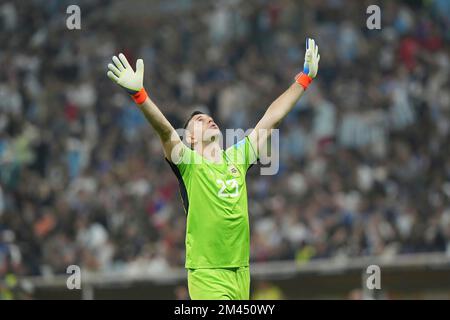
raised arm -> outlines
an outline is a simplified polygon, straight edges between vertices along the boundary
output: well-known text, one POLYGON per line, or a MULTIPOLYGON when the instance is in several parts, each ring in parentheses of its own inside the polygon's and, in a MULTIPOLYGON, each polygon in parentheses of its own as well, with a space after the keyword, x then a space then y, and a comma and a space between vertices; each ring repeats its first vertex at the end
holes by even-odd
POLYGON ((164 154, 167 159, 173 162, 177 161, 177 159, 173 159, 173 150, 182 143, 178 135, 173 127, 155 104, 149 97, 143 85, 144 64, 142 59, 138 59, 136 63, 136 73, 132 68, 124 55, 121 53, 118 58, 114 55, 112 59, 113 63, 108 64, 108 70, 107 75, 110 79, 128 92, 153 128, 159 136, 164 150, 164 154))
POLYGON ((314 40, 308 38, 306 42, 306 47, 304 67, 303 71, 296 76, 296 81, 280 96, 269 106, 265 113, 249 136, 252 145, 258 147, 258 154, 259 154, 271 133, 271 130, 277 127, 282 120, 295 105, 308 86, 316 76, 318 71, 318 64, 321 56, 318 53, 318 48, 314 40))

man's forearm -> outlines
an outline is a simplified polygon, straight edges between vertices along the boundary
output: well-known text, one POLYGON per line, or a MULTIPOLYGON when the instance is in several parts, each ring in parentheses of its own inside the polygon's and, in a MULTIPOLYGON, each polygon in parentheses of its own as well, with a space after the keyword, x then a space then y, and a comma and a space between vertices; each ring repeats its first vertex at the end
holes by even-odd
POLYGON ((272 134, 272 129, 276 128, 283 119, 292 109, 303 94, 305 90, 302 86, 295 82, 268 107, 264 115, 258 123, 253 131, 250 133, 249 138, 252 144, 258 149, 258 154, 260 150, 264 150, 267 139, 272 134))
POLYGON ((148 96, 147 99, 142 104, 138 105, 139 108, 143 113, 147 120, 158 134, 163 142, 169 140, 174 130, 170 123, 155 104, 148 96))
POLYGON ((268 128, 275 128, 281 121, 292 109, 305 91, 304 88, 297 83, 294 82, 291 86, 270 105, 266 111, 264 118, 271 124, 266 127, 268 128))
POLYGON ((147 120, 158 134, 160 138, 163 148, 165 157, 171 161, 176 161, 177 157, 179 157, 178 153, 173 154, 176 149, 175 148, 182 143, 180 139, 175 130, 160 110, 148 96, 143 103, 138 105, 138 106, 143 113, 147 120))

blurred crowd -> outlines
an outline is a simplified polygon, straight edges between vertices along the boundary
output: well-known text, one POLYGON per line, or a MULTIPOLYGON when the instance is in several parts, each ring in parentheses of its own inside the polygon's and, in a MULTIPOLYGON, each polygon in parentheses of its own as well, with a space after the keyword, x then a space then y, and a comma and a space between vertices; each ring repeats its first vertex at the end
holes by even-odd
POLYGON ((159 140, 130 98, 105 76, 112 55, 122 52, 132 61, 144 58, 146 90, 177 129, 194 108, 209 112, 222 128, 252 128, 272 101, 290 85, 303 64, 305 37, 313 37, 319 45, 321 60, 317 79, 280 126, 280 173, 263 177, 256 166, 249 171, 248 183, 252 261, 289 260, 306 261, 319 258, 348 258, 365 255, 391 255, 425 252, 450 252, 450 45, 450 2, 443 0, 415 1, 377 1, 381 9, 381 30, 368 30, 366 8, 372 1, 314 0, 259 1, 255 0, 152 2, 148 9, 139 1, 104 0, 78 1, 81 11, 81 30, 68 30, 66 24, 68 1, 2 1, 0 5, 0 229, 0 280, 8 275, 43 275, 65 273, 68 265, 76 264, 89 271, 123 271, 129 274, 163 271, 184 264, 185 217, 179 196, 177 180, 165 162, 159 140))

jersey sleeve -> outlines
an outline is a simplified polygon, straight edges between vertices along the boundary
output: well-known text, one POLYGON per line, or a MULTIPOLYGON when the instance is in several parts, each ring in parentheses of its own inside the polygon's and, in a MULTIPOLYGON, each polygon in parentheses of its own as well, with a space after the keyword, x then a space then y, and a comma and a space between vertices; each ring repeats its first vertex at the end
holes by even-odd
POLYGON ((247 135, 246 137, 237 143, 227 149, 227 153, 231 158, 232 161, 241 166, 247 171, 249 167, 257 162, 258 156, 256 150, 247 135))
POLYGON ((195 152, 184 144, 180 144, 180 148, 181 148, 179 152, 178 159, 172 160, 175 162, 170 162, 172 167, 175 166, 178 170, 181 176, 183 177, 189 174, 189 170, 195 162, 196 160, 196 152, 195 152))
POLYGON ((182 200, 184 209, 186 214, 188 214, 189 210, 188 188, 191 182, 193 164, 194 164, 196 152, 195 152, 182 143, 179 146, 180 149, 175 152, 176 156, 172 157, 172 161, 166 159, 177 179, 179 183, 180 193, 182 200))

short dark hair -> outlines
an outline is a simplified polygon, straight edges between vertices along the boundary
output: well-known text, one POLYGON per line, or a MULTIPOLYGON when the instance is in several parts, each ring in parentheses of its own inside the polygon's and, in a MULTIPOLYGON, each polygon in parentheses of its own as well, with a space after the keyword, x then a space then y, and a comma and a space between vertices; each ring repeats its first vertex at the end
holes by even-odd
POLYGON ((184 124, 183 129, 186 129, 191 119, 195 116, 199 114, 207 114, 201 111, 195 110, 197 111, 193 111, 184 124))

